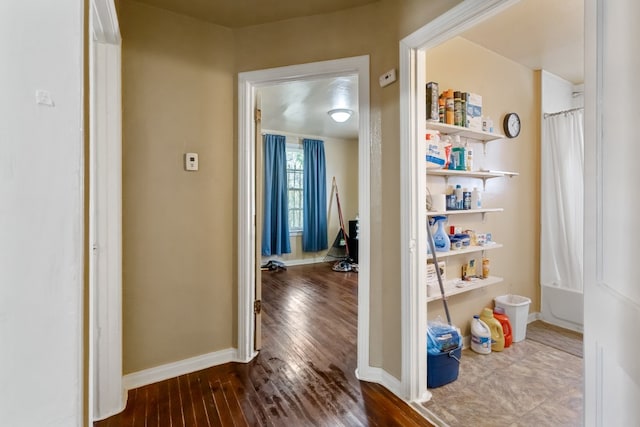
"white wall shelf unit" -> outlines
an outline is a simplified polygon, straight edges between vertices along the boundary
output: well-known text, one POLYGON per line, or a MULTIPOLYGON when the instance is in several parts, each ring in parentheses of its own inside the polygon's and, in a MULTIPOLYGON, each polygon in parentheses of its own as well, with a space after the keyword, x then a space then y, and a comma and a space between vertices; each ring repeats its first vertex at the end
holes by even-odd
POLYGON ((480 209, 457 210, 437 211, 436 212, 430 211, 427 212, 427 216, 431 217, 438 216, 458 215, 465 214, 469 215, 470 214, 482 214, 482 221, 484 222, 486 213, 498 212, 502 212, 505 210, 502 208, 482 208, 480 209))
POLYGON ((484 153, 486 154, 486 145, 488 142, 505 139, 505 135, 497 133, 474 130, 469 128, 437 122, 427 121, 425 128, 438 131, 442 134, 457 136, 461 138, 474 140, 483 144, 484 153))
MULTIPOLYGON (((438 260, 449 257, 472 253, 481 252, 487 250, 497 249, 503 247, 503 245, 499 243, 494 243, 481 246, 468 246, 468 247, 455 250, 451 250, 444 252, 436 252, 436 256, 438 260)), ((432 261, 432 255, 428 253, 428 259, 432 261)))
MULTIPOLYGON (((476 279, 469 281, 462 281, 461 279, 457 279, 446 281, 443 285, 445 293, 445 298, 448 298, 452 296, 478 289, 502 282, 505 279, 495 276, 490 276, 485 279, 476 279)), ((443 299, 438 289, 437 294, 427 297, 427 302, 443 299)))
POLYGON ((477 178, 483 180, 483 188, 486 188, 486 180, 488 179, 504 177, 512 177, 520 175, 517 172, 485 170, 473 171, 468 171, 444 169, 427 169, 427 175, 444 177, 446 186, 450 177, 458 177, 477 178))

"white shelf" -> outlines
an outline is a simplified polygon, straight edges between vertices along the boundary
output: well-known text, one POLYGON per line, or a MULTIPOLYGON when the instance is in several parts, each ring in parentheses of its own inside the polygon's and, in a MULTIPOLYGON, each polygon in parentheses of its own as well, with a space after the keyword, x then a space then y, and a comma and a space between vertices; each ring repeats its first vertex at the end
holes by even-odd
MULTIPOLYGON (((493 243, 488 245, 480 246, 471 246, 455 250, 450 250, 446 252, 436 252, 436 256, 438 260, 449 257, 472 253, 481 252, 487 250, 497 249, 503 247, 503 245, 498 243, 493 243)), ((431 254, 427 254, 427 260, 432 260, 431 254)))
POLYGON ((502 208, 483 208, 479 209, 457 210, 438 211, 434 212, 435 211, 427 211, 427 215, 431 217, 436 216, 461 215, 460 214, 488 213, 493 212, 502 212, 505 210, 502 208))
MULTIPOLYGON (((471 281, 463 281, 458 279, 447 281, 444 284, 445 297, 447 298, 451 296, 482 288, 502 282, 505 279, 495 276, 491 276, 485 279, 475 279, 471 281), (456 287, 457 283, 463 283, 464 287, 456 287)), ((439 300, 442 298, 439 289, 436 288, 436 295, 434 295, 427 297, 427 302, 439 300)))
POLYGON ((520 175, 516 172, 502 171, 464 171, 460 170, 440 169, 431 169, 427 168, 427 175, 439 176, 448 177, 466 177, 483 179, 484 180, 492 178, 507 177, 512 177, 520 175))
POLYGON ((458 135, 463 138, 473 139, 484 143, 492 141, 506 138, 505 135, 476 130, 458 126, 446 124, 438 122, 426 121, 426 129, 436 130, 443 134, 454 135, 458 135))

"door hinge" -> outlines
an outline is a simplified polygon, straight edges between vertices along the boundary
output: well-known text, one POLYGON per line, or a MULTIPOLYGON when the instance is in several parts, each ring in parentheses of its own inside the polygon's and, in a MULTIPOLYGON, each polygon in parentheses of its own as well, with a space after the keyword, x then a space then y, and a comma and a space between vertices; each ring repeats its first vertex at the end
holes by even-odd
POLYGON ((261 110, 259 109, 255 109, 254 114, 254 118, 256 122, 262 121, 261 120, 261 110))
POLYGON ((255 301, 254 302, 254 314, 261 314, 261 300, 257 300, 255 301))

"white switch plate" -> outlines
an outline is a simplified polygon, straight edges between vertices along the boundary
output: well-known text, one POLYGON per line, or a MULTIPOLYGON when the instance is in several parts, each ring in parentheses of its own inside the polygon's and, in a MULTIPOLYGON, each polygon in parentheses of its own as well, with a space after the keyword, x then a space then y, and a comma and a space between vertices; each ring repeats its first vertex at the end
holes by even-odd
POLYGON ((198 169, 198 154, 196 153, 185 153, 184 162, 185 160, 185 170, 188 171, 197 171, 198 169))
POLYGON ((381 87, 384 87, 396 81, 396 69, 392 69, 380 76, 379 81, 381 87))

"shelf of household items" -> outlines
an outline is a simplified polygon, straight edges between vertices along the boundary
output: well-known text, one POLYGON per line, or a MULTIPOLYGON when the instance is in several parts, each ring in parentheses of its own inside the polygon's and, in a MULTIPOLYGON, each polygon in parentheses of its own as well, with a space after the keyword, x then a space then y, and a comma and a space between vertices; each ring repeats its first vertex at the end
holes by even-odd
POLYGON ((457 135, 463 138, 472 139, 485 144, 489 142, 506 138, 505 135, 491 132, 482 131, 454 125, 431 121, 426 121, 426 128, 428 129, 438 131, 442 134, 451 135, 457 135))
MULTIPOLYGON (((436 256, 438 260, 449 257, 472 253, 481 252, 487 250, 497 249, 503 247, 503 245, 499 243, 492 243, 484 245, 480 246, 481 245, 470 246, 459 249, 450 250, 445 252, 436 252, 436 256)), ((428 253, 427 258, 428 260, 432 260, 432 255, 428 253)))
POLYGON ((447 169, 427 168, 427 175, 434 176, 440 176, 445 178, 445 184, 448 185, 448 179, 451 177, 464 177, 482 179, 483 183, 483 188, 486 187, 486 180, 494 178, 507 177, 511 178, 519 175, 519 173, 507 171, 487 170, 470 171, 447 169))
MULTIPOLYGON (((475 278, 469 281, 464 281, 461 279, 457 279, 445 281, 443 284, 446 298, 459 294, 486 287, 498 283, 503 282, 504 278, 495 276, 490 276, 484 279, 480 278, 475 278)), ((427 297, 427 302, 435 301, 442 299, 440 291, 437 287, 436 290, 436 294, 427 297)))

